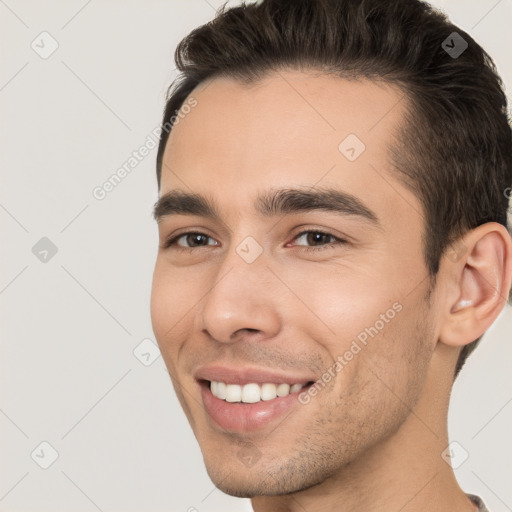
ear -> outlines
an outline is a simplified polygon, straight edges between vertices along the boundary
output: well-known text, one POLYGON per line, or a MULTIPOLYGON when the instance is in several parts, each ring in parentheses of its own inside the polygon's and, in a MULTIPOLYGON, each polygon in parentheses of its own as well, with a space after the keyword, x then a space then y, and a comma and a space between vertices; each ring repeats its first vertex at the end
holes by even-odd
POLYGON ((467 345, 481 336, 493 323, 507 302, 512 280, 512 239, 504 225, 493 222, 478 226, 456 241, 443 256, 443 262, 446 266, 447 278, 446 300, 443 304, 441 313, 443 318, 439 338, 442 343, 455 347, 467 345))

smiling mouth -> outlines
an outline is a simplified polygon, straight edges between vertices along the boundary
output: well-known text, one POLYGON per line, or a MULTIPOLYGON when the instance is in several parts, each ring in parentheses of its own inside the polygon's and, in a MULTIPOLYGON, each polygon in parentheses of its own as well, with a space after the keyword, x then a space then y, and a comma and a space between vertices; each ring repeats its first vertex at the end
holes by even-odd
POLYGON ((209 381, 205 380, 201 383, 210 389, 213 396, 226 402, 252 404, 264 401, 270 401, 290 395, 298 393, 312 385, 314 381, 309 381, 305 383, 282 383, 278 384, 269 382, 261 384, 255 383, 248 383, 243 385, 235 384, 231 384, 219 381, 209 381))
MULTIPOLYGON (((268 428, 276 421, 286 415, 293 409, 301 405, 300 394, 314 385, 314 381, 284 382, 280 377, 276 378, 277 382, 268 382, 274 376, 268 375, 257 383, 251 378, 229 375, 230 382, 200 378, 196 378, 201 390, 201 399, 211 427, 226 432, 248 433, 268 428)), ((295 380, 292 376, 289 381, 295 380)))

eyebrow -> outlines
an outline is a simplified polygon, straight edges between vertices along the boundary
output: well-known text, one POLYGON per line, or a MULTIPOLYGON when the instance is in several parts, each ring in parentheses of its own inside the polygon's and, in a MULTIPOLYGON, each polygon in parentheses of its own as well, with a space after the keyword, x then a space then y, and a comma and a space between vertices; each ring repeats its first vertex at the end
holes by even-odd
MULTIPOLYGON (((268 217, 314 211, 323 211, 345 216, 355 216, 376 226, 381 227, 378 216, 357 197, 341 190, 332 188, 318 188, 306 190, 295 188, 280 188, 267 191, 256 198, 254 205, 257 212, 264 217, 268 217)), ((174 190, 163 194, 154 205, 153 214, 154 219, 159 222, 165 217, 172 215, 196 215, 222 222, 219 210, 212 198, 197 194, 174 190)))

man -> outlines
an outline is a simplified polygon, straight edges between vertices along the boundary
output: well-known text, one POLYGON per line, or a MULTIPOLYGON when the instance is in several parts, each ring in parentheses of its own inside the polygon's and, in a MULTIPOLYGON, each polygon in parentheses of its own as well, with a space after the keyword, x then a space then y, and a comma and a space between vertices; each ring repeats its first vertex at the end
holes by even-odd
POLYGON ((160 243, 154 275, 151 306, 153 328, 178 397, 201 448, 208 474, 219 489, 234 496, 251 497, 254 511, 486 511, 483 501, 462 491, 447 460, 447 412, 452 385, 465 360, 505 306, 512 282, 512 241, 507 228, 508 190, 512 182, 511 130, 506 117, 506 99, 489 56, 469 36, 424 3, 414 0, 270 0, 221 11, 214 21, 193 31, 178 47, 175 58, 183 77, 169 90, 157 163, 160 197, 155 207, 160 243))

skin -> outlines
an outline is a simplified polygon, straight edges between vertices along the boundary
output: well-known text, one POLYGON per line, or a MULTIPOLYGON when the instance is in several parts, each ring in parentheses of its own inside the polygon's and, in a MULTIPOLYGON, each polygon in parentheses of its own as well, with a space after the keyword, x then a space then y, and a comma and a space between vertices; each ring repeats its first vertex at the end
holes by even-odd
MULTIPOLYGON (((425 300, 430 283, 422 252, 423 211, 420 201, 397 180, 386 151, 408 105, 403 92, 393 86, 367 81, 355 81, 292 70, 271 74, 257 84, 247 85, 222 77, 201 85, 192 93, 198 104, 172 130, 164 156, 161 195, 173 189, 211 195, 221 210, 222 222, 186 215, 163 217, 158 224, 160 244, 173 233, 200 232, 210 236, 189 251, 159 248, 154 274, 151 304, 152 326, 178 397, 201 448, 207 470, 214 484, 229 495, 250 497, 255 511, 335 510, 468 511, 477 510, 457 484, 452 470, 440 455, 448 445, 447 412, 454 370, 460 348, 486 331, 503 308, 512 277, 512 242, 504 226, 489 222, 464 235, 464 252, 458 259, 444 257, 430 301, 425 300), (311 373, 320 378, 363 329, 373 325, 397 301, 403 308, 307 405, 296 404, 289 415, 262 429, 247 433, 229 433, 212 424, 202 404, 200 390, 192 375, 199 366, 214 362, 311 373), (381 229, 353 216, 342 217, 326 212, 308 212, 271 218, 260 217, 253 208, 255 194, 273 187, 296 187, 332 186, 357 196, 379 216, 381 229), (352 132, 366 144, 366 150, 352 163, 338 150, 339 143, 352 132), (248 235, 257 240, 264 252, 250 265, 234 250, 248 235), (343 245, 326 236, 322 242, 296 234, 317 228, 350 241, 343 245), (260 458, 249 468, 237 456, 242 444, 249 442, 260 458), (307 250, 323 244, 320 251, 307 250)), ((184 248, 196 241, 182 237, 178 243, 184 248)))

